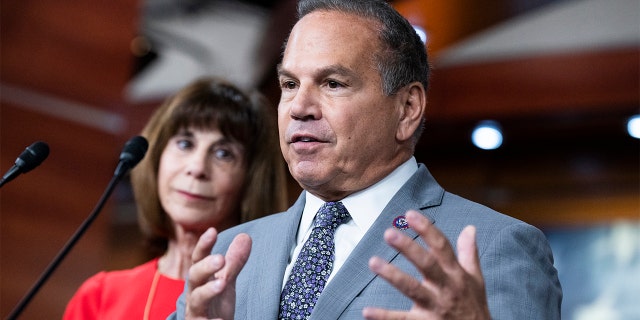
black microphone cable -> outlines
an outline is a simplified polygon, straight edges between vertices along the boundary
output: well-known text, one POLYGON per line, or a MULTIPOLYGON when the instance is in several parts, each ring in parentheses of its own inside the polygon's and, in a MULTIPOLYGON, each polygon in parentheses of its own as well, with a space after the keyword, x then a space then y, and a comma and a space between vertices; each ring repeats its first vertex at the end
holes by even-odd
POLYGON ((17 318, 64 258, 96 218, 117 184, 125 174, 142 160, 148 148, 148 141, 143 137, 139 136, 135 136, 128 141, 123 148, 118 165, 110 182, 105 191, 92 212, 85 220, 42 274, 39 279, 8 316, 6 320, 13 320, 17 318))

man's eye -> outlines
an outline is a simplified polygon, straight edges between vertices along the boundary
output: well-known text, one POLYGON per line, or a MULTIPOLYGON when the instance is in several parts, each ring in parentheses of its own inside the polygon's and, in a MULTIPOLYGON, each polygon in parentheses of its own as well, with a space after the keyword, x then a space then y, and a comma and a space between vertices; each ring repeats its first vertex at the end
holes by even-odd
POLYGON ((327 82, 329 88, 334 89, 341 87, 343 86, 339 83, 340 82, 330 80, 330 81, 327 82))
POLYGON ((293 89, 295 89, 296 85, 297 84, 293 81, 283 81, 281 87, 282 85, 282 88, 290 90, 293 89))

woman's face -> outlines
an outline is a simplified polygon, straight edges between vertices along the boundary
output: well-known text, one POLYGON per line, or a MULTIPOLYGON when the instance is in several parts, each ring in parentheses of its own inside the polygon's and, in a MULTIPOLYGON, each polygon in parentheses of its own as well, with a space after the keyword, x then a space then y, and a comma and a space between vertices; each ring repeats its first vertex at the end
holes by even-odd
POLYGON ((230 227, 240 222, 239 211, 239 206, 246 168, 244 166, 244 148, 238 143, 231 142, 217 130, 196 130, 192 128, 187 128, 179 132, 170 139, 161 155, 158 173, 158 191, 161 204, 176 226, 186 230, 203 231, 207 228, 212 226, 220 230, 230 227))

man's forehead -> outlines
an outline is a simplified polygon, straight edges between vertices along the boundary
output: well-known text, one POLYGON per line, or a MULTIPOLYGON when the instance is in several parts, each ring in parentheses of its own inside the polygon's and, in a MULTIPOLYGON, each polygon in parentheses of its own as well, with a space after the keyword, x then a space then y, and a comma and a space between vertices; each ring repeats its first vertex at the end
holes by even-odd
POLYGON ((279 74, 289 68, 288 64, 293 63, 297 64, 312 63, 320 68, 340 73, 342 69, 348 70, 354 65, 363 62, 364 59, 372 61, 376 51, 380 49, 377 31, 369 20, 352 15, 332 11, 326 12, 311 13, 296 23, 285 45, 281 62, 277 67, 279 74))
POLYGON ((297 21, 292 28, 284 47, 284 53, 293 41, 311 43, 316 40, 329 39, 343 35, 352 35, 355 37, 349 39, 355 41, 362 38, 377 38, 381 25, 378 21, 351 13, 342 12, 333 10, 319 10, 307 14, 297 21))

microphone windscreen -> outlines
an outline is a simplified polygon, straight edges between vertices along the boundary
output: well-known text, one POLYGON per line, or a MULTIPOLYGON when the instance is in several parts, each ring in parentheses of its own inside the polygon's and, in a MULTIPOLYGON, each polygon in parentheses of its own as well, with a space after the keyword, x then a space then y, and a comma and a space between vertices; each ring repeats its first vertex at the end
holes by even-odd
POLYGON ((120 162, 126 162, 130 168, 131 168, 138 164, 142 159, 146 153, 148 148, 148 142, 144 137, 140 136, 135 136, 126 142, 120 155, 120 162))
POLYGON ((37 141, 25 149, 16 160, 15 164, 20 168, 22 173, 25 173, 33 169, 39 165, 48 157, 49 153, 49 147, 47 143, 41 141, 37 141))

